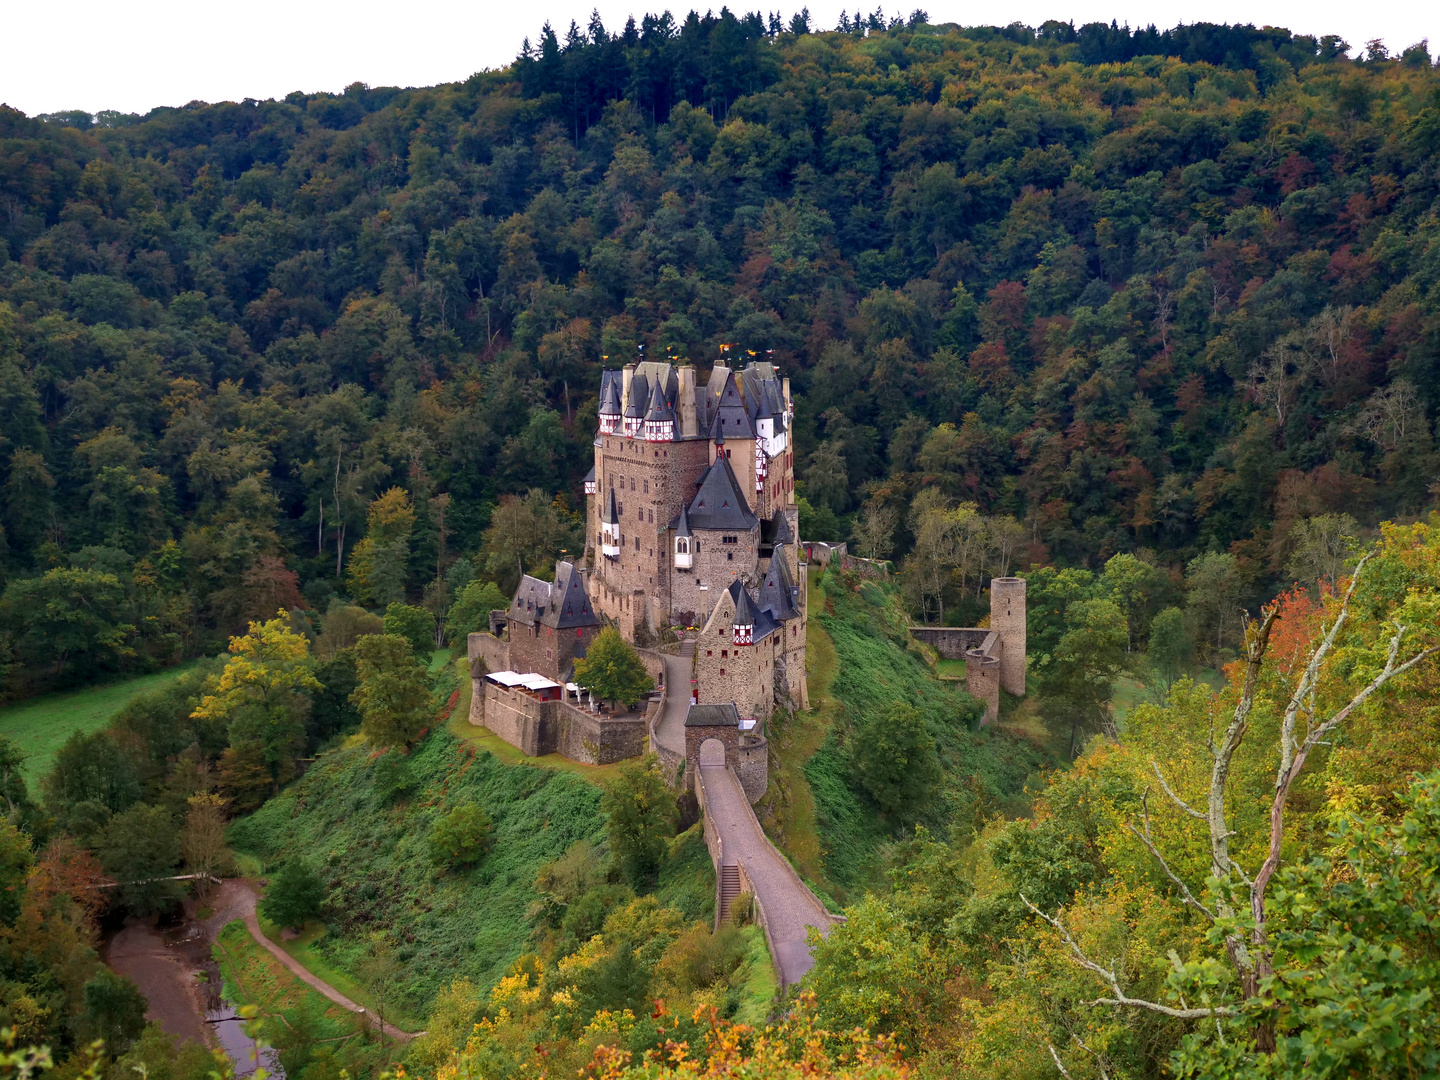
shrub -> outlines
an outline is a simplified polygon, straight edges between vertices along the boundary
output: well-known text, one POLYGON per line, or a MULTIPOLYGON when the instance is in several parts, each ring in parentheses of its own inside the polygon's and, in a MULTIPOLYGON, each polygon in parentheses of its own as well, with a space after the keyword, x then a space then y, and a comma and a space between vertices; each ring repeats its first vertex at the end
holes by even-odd
POLYGON ((269 920, 283 927, 301 928, 306 920, 318 916, 325 891, 323 883, 306 861, 297 858, 287 862, 272 880, 260 905, 261 913, 269 920))
POLYGON ((667 839, 673 835, 676 818, 676 796, 663 780, 655 754, 648 754, 643 759, 624 762, 619 767, 617 777, 607 785, 601 800, 601 810, 608 816, 607 829, 611 853, 627 879, 638 888, 650 884, 654 879, 667 852, 667 839))
POLYGON ((430 838, 430 857, 435 864, 452 868, 474 865, 491 849, 493 831, 493 823, 489 815, 475 803, 468 803, 457 807, 437 820, 432 828, 430 838))

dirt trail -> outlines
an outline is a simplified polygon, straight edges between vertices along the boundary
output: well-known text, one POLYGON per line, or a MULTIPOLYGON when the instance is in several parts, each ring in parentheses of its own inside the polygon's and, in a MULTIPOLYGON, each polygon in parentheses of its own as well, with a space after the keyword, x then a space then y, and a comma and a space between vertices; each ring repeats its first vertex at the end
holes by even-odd
MULTIPOLYGON (((374 1027, 381 1027, 378 1017, 305 968, 303 964, 266 936, 259 926, 256 911, 258 897, 253 883, 242 879, 227 879, 214 897, 215 914, 207 923, 212 939, 224 925, 237 918, 242 919, 253 939, 268 951, 294 975, 333 1002, 353 1012, 364 1014, 374 1027)), ((384 1035, 406 1042, 425 1033, 406 1032, 387 1022, 383 1026, 384 1035)))

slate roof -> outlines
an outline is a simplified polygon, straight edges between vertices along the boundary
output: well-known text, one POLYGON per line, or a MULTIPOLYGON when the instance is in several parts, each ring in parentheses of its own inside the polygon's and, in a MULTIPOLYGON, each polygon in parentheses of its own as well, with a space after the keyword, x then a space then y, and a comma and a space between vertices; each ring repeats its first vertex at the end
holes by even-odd
POLYGON ((789 521, 783 511, 778 510, 768 519, 762 519, 761 524, 760 544, 762 549, 770 546, 782 544, 793 544, 795 540, 789 521))
POLYGON ((643 418, 650 391, 649 383, 645 376, 637 372, 632 378, 628 399, 624 414, 628 418, 643 418))
POLYGON ((712 704, 690 704, 685 721, 685 727, 739 727, 740 718, 736 705, 732 702, 712 704))
POLYGON ((570 562, 561 561, 556 564, 556 578, 554 582, 547 582, 529 575, 523 575, 509 609, 510 619, 529 625, 541 624, 556 629, 565 629, 599 625, 600 621, 591 604, 581 576, 570 562))
POLYGON ((784 544, 777 544, 769 566, 762 579, 759 590, 758 605, 782 622, 798 615, 797 601, 798 591, 790 579, 788 564, 784 557, 784 544))
POLYGON ((675 531, 676 537, 688 537, 693 535, 689 519, 687 508, 683 504, 680 513, 671 526, 675 531))
POLYGON ((666 398, 658 379, 653 386, 645 419, 648 422, 654 422, 675 421, 674 409, 666 398))
POLYGON ((695 530, 748 531, 758 525, 758 519, 751 510, 741 491, 740 485, 727 458, 721 454, 707 469, 700 479, 697 491, 688 508, 689 525, 695 530))
POLYGON ((737 579, 727 588, 735 603, 735 614, 732 620, 733 625, 744 626, 749 625, 753 627, 752 641, 758 643, 780 628, 780 623, 773 615, 755 602, 750 595, 749 590, 737 579))
POLYGON ((602 384, 600 398, 599 414, 617 416, 621 415, 621 373, 617 371, 603 371, 602 376, 602 384))
POLYGON ((608 489, 608 497, 602 512, 602 524, 618 524, 619 520, 615 491, 613 487, 608 489))

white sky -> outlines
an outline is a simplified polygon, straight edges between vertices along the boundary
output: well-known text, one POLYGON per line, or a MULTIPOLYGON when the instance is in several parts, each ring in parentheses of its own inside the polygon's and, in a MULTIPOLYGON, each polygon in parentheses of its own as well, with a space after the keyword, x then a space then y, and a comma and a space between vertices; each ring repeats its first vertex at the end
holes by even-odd
MULTIPOLYGON (((4 60, 0 62, 0 100, 28 114, 73 109, 143 112, 163 104, 282 97, 290 91, 337 91, 357 80, 373 85, 423 86, 466 78, 475 71, 507 64, 547 18, 562 32, 572 18, 584 26, 596 6, 609 29, 618 31, 628 14, 664 9, 665 3, 638 4, 623 0, 545 0, 539 3, 497 3, 492 0, 409 0, 382 4, 372 0, 256 0, 236 6, 173 0, 73 0, 56 8, 36 0, 3 0, 0 5, 4 60)), ((947 0, 889 0, 883 5, 889 15, 924 6, 933 22, 1005 24, 1017 20, 1034 26, 1050 18, 1087 22, 1114 18, 1135 26, 1152 22, 1163 29, 1182 21, 1239 22, 1284 26, 1298 33, 1338 33, 1355 48, 1378 36, 1395 52, 1427 36, 1440 46, 1440 4, 1415 0, 1361 3, 1350 0, 1217 0, 1163 4, 1133 0, 1025 0, 985 4, 947 0)), ((818 28, 833 29, 841 8, 873 10, 879 0, 813 0, 808 4, 818 28)), ((732 11, 766 6, 756 0, 731 0, 732 11)), ((670 4, 678 16, 707 3, 670 4)), ((781 12, 787 20, 800 3, 788 0, 781 12)))

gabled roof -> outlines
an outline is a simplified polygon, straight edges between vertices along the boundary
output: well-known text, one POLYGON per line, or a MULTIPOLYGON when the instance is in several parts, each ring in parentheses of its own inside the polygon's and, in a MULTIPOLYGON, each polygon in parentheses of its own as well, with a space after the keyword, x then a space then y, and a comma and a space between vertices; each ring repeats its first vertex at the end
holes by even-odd
POLYGON ((758 525, 758 519, 751 511, 728 459, 721 454, 707 469, 700 479, 697 491, 688 508, 688 516, 691 527, 698 530, 721 530, 748 531, 758 525))
POLYGON ((581 576, 570 562, 560 561, 556 566, 556 578, 554 582, 547 582, 529 575, 523 575, 509 609, 509 615, 512 620, 530 625, 540 624, 559 629, 600 625, 600 621, 593 610, 581 576))
POLYGON ((596 483, 596 470, 594 466, 592 466, 585 476, 583 483, 587 485, 596 483))
POLYGON ((739 727, 740 719, 736 705, 732 702, 716 704, 690 704, 685 722, 685 727, 739 727))
POLYGON ((759 590, 758 605, 782 622, 799 614, 795 604, 797 595, 790 578, 788 566, 784 556, 784 544, 777 544, 769 566, 762 579, 759 590))

